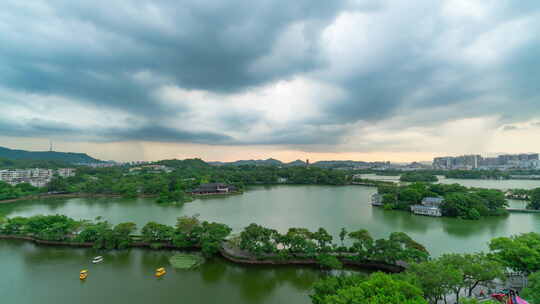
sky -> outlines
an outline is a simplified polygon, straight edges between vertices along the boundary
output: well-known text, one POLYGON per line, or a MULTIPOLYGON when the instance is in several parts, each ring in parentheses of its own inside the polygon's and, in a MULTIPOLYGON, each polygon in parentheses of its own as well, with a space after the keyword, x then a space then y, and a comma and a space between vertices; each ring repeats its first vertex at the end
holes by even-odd
POLYGON ((0 16, 0 146, 32 150, 47 150, 52 139, 56 151, 85 152, 100 159, 123 161, 198 157, 208 160, 258 159, 271 157, 287 161, 298 159, 386 160, 398 162, 423 161, 444 155, 540 152, 540 2, 532 0, 518 1, 496 0, 393 0, 295 1, 183 0, 33 1, 3 0, 0 16))

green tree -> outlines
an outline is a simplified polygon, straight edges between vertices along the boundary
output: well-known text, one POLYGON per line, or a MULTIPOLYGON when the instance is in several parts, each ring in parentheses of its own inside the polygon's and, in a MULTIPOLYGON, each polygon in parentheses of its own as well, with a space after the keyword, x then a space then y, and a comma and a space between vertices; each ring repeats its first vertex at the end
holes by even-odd
POLYGON ((516 271, 528 274, 535 272, 540 271, 540 234, 531 232, 515 236, 509 238, 505 237, 496 238, 492 240, 489 245, 490 249, 492 252, 491 256, 503 265, 516 271))
POLYGON ((438 262, 445 266, 449 270, 457 272, 458 274, 457 280, 452 280, 446 283, 450 289, 454 292, 456 297, 456 301, 459 302, 460 298, 460 294, 462 290, 468 286, 465 280, 465 274, 462 268, 465 263, 467 263, 465 256, 458 254, 443 254, 438 260, 438 262))
POLYGON ((429 253, 425 247, 421 244, 413 240, 410 236, 403 232, 394 232, 390 234, 389 239, 392 242, 397 244, 401 250, 401 254, 398 258, 398 260, 406 261, 411 262, 411 261, 418 262, 425 261, 429 257, 429 253))
POLYGON ((437 182, 438 178, 430 172, 422 172, 416 171, 418 172, 409 172, 405 173, 400 176, 400 181, 405 182, 437 182))
POLYGON ((399 201, 406 202, 409 204, 415 204, 419 203, 422 199, 422 193, 415 189, 411 188, 406 188, 400 192, 398 197, 399 201))
POLYGON ((339 269, 343 268, 343 265, 338 258, 332 255, 328 254, 322 254, 317 256, 317 261, 322 268, 327 269, 339 269))
POLYGON ((540 210, 540 188, 535 188, 537 189, 531 190, 530 195, 530 203, 528 204, 528 208, 538 210, 540 210))
POLYGON ((66 179, 56 175, 51 180, 47 185, 47 190, 53 192, 63 192, 68 190, 68 185, 66 181, 66 179))
POLYGON ((320 252, 328 252, 332 250, 332 246, 333 236, 328 233, 324 228, 319 228, 317 231, 311 234, 312 239, 316 242, 318 247, 317 250, 320 252))
POLYGON ((491 189, 479 189, 475 191, 476 195, 483 199, 483 203, 490 211, 494 211, 506 207, 508 203, 504 194, 502 191, 491 189))
POLYGON ((540 302, 540 271, 530 275, 528 278, 528 284, 527 288, 524 289, 522 294, 525 299, 529 301, 529 303, 534 304, 539 304, 540 302))
POLYGON ((463 271, 465 285, 468 291, 468 297, 472 296, 473 290, 480 284, 485 284, 499 278, 503 278, 505 274, 505 269, 500 263, 491 259, 485 253, 476 253, 474 254, 464 254, 460 264, 456 266, 463 271))
POLYGON ((23 217, 15 217, 13 218, 9 218, 4 220, 4 223, 2 227, 2 231, 0 231, 4 234, 13 235, 17 235, 24 234, 24 228, 28 221, 28 219, 23 217))
POLYGON ((353 244, 350 250, 356 254, 356 259, 363 260, 367 259, 371 256, 373 251, 374 241, 369 232, 364 229, 359 230, 355 231, 349 233, 349 237, 354 240, 353 244))
POLYGON ((262 256, 263 254, 274 253, 277 251, 276 245, 275 238, 278 233, 276 230, 266 228, 253 223, 252 223, 243 230, 240 235, 240 248, 258 256, 262 256))
POLYGON ((145 242, 167 242, 171 241, 174 233, 174 229, 172 227, 154 222, 149 222, 143 227, 142 231, 142 237, 145 242))
POLYGON ((313 304, 323 304, 327 296, 335 295, 339 290, 358 285, 359 284, 366 280, 366 275, 354 274, 356 275, 349 275, 329 276, 318 281, 313 284, 312 289, 312 293, 310 297, 313 304))
POLYGON ((113 230, 113 234, 115 243, 115 247, 121 249, 127 248, 132 243, 131 234, 136 231, 136 224, 132 222, 127 222, 123 223, 120 223, 115 226, 113 230))
POLYGON ((211 223, 204 221, 201 226, 201 232, 199 233, 200 239, 200 243, 202 252, 207 258, 217 253, 221 247, 221 245, 232 230, 229 226, 219 223, 211 223))
POLYGON ((356 285, 351 286, 338 290, 336 294, 327 296, 322 300, 321 304, 410 304, 422 304, 427 303, 423 296, 422 290, 408 282, 394 278, 390 275, 381 273, 376 273, 371 275, 368 279, 356 285))
POLYGON ((446 295, 453 291, 452 287, 459 284, 462 279, 462 273, 457 269, 444 264, 437 260, 433 260, 411 265, 407 272, 413 275, 418 285, 421 287, 430 303, 435 304, 444 299, 445 299, 446 295))
POLYGON ((342 228, 340 232, 339 237, 341 242, 341 246, 344 246, 344 241, 347 236, 348 233, 346 229, 344 228, 342 228))
POLYGON ((314 241, 314 234, 305 228, 290 228, 285 235, 281 235, 275 234, 275 236, 279 241, 284 248, 292 255, 299 254, 303 254, 309 256, 315 257, 316 252, 318 248, 314 241))

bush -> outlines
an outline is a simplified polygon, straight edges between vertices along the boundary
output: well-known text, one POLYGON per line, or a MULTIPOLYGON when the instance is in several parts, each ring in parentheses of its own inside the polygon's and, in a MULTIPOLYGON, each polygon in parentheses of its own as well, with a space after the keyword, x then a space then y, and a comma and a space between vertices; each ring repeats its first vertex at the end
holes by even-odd
POLYGON ((317 260, 321 267, 327 269, 339 269, 343 268, 343 265, 340 260, 336 257, 332 255, 324 254, 320 254, 322 255, 317 256, 317 260))
POLYGON ((472 208, 467 212, 467 216, 464 218, 471 220, 477 220, 481 218, 481 216, 479 212, 474 208, 472 208))

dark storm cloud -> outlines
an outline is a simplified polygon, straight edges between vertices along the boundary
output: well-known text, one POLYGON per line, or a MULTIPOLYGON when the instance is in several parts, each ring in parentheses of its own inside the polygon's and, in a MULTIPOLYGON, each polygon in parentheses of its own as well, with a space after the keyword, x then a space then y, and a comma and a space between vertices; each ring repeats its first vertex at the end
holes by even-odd
POLYGON ((128 129, 107 129, 100 132, 98 134, 105 138, 115 141, 139 141, 162 142, 183 142, 215 144, 226 144, 232 141, 232 138, 227 135, 209 132, 193 132, 183 131, 165 127, 155 126, 144 126, 144 127, 128 129))
POLYGON ((308 58, 299 65, 289 66, 277 75, 271 72, 265 74, 249 72, 249 66, 257 59, 271 52, 274 41, 293 22, 304 21, 311 25, 307 30, 317 31, 337 13, 340 5, 336 2, 316 2, 302 0, 293 2, 271 1, 108 1, 106 5, 99 5, 91 1, 36 1, 22 7, 19 1, 8 2, 3 9, 11 15, 9 27, 21 33, 0 36, 0 57, 10 58, 3 63, 5 73, 0 78, 3 84, 12 88, 45 94, 56 94, 75 97, 80 100, 110 107, 117 107, 131 111, 161 110, 148 93, 148 88, 140 85, 132 77, 136 72, 147 71, 163 77, 182 88, 218 91, 235 91, 316 67, 316 62, 308 58))
MULTIPOLYGON (((502 116, 504 125, 539 116, 540 93, 537 82, 540 77, 540 40, 534 31, 540 24, 533 19, 540 7, 536 2, 474 3, 487 9, 476 17, 471 7, 458 16, 450 16, 443 2, 417 1, 412 8, 408 1, 239 1, 138 1, 116 0, 99 3, 92 1, 26 1, 4 1, 0 18, 0 86, 8 90, 42 96, 58 96, 107 112, 114 109, 127 114, 135 127, 104 127, 98 130, 78 126, 34 120, 25 125, 6 121, 0 123, 0 135, 19 136, 54 135, 74 137, 82 135, 109 141, 133 140, 232 144, 338 145, 349 132, 350 123, 383 121, 399 115, 412 117, 402 127, 428 125, 452 119, 498 114, 502 116), (185 103, 165 103, 157 92, 166 85, 186 90, 199 90, 225 97, 255 89, 279 80, 289 80, 299 76, 340 89, 345 94, 316 107, 320 115, 282 124, 279 128, 267 123, 272 130, 262 132, 259 138, 244 140, 226 134, 249 131, 251 127, 268 118, 255 107, 239 111, 228 108, 226 102, 208 124, 223 126, 214 132, 180 130, 166 124, 180 117, 192 117, 194 110, 185 103), (341 26, 339 30, 348 33, 345 39, 323 40, 330 26, 339 23, 338 16, 357 20, 341 26), (448 112, 428 117, 414 117, 420 110, 449 108, 448 112), (495 32, 509 25, 511 30, 495 32), (487 47, 476 46, 486 41, 487 47), (338 51, 328 51, 337 46, 338 51)), ((205 121, 198 125, 190 125, 189 130, 207 130, 205 121)), ((14 103, 0 96, 0 104, 14 103)), ((303 109, 294 109, 300 115, 303 109)))
POLYGON ((21 123, 12 122, 4 120, 0 122, 0 134, 6 136, 21 137, 54 136, 72 136, 76 134, 82 130, 77 130, 77 128, 71 127, 61 123, 45 121, 37 119, 32 119, 32 120, 21 123))
MULTIPOLYGON (((341 6, 338 2, 286 1, 141 1, 137 2, 118 0, 99 5, 90 1, 38 1, 22 5, 17 1, 9 1, 3 5, 4 32, 9 34, 0 36, 0 58, 5 58, 0 67, 0 83, 12 90, 71 98, 103 109, 114 108, 149 119, 158 124, 163 119, 185 111, 181 106, 170 107, 159 102, 152 93, 156 86, 170 84, 187 89, 207 90, 217 92, 235 92, 297 73, 312 70, 318 66, 316 49, 293 64, 282 65, 279 69, 254 72, 249 68, 260 58, 270 54, 276 39, 294 23, 303 21, 305 35, 314 40, 307 43, 315 43, 322 28, 334 19, 341 6), (148 79, 138 79, 139 73, 148 73, 148 79)), ((144 128, 139 136, 130 131, 117 130, 116 134, 104 133, 111 138, 126 136, 131 139, 159 138, 168 141, 191 139, 195 142, 216 141, 208 133, 194 139, 193 134, 182 132, 174 134, 171 128, 154 128, 153 132, 163 132, 150 137, 144 128)), ((233 120, 235 114, 222 118, 232 126, 247 127, 255 118, 233 120)))
POLYGON ((208 132, 188 132, 160 126, 144 126, 133 128, 100 128, 84 129, 52 121, 48 121, 37 119, 33 119, 20 124, 11 123, 4 121, 0 121, 0 132, 3 136, 26 137, 39 137, 46 136, 56 138, 70 138, 81 141, 138 141, 161 142, 179 142, 208 143, 221 144, 231 142, 232 138, 224 134, 208 132))

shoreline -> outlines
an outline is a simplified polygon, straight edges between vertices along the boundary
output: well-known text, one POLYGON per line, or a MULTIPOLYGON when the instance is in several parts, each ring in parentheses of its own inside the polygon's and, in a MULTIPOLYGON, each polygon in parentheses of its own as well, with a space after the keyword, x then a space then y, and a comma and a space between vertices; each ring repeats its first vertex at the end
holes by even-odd
MULTIPOLYGON (((102 194, 80 193, 66 193, 62 194, 41 194, 33 195, 12 199, 4 200, 0 200, 0 204, 5 204, 10 203, 27 200, 40 199, 68 198, 82 198, 86 197, 105 198, 121 198, 123 195, 115 194, 102 194)), ((140 197, 155 197, 153 196, 147 195, 145 196, 137 196, 140 197)))
MULTIPOLYGON (((287 265, 308 266, 320 266, 319 262, 313 258, 303 258, 297 257, 296 259, 280 260, 270 257, 259 259, 255 258, 244 253, 234 252, 234 250, 223 243, 219 251, 219 256, 232 263, 244 265, 264 265, 283 266, 287 265)), ((367 270, 383 271, 389 273, 399 273, 405 270, 407 266, 402 263, 394 264, 389 264, 384 262, 368 261, 354 261, 343 254, 335 254, 344 266, 367 270)), ((92 248, 95 243, 89 242, 74 242, 54 241, 44 240, 29 236, 11 235, 6 235, 0 234, 0 240, 13 240, 23 242, 30 242, 37 245, 62 247, 85 248, 92 248)), ((154 250, 179 250, 186 251, 195 250, 200 251, 201 247, 178 247, 171 244, 161 243, 157 249, 153 243, 139 242, 132 242, 127 248, 142 248, 154 250)))
MULTIPOLYGON (((249 265, 271 265, 275 266, 292 265, 315 266, 320 266, 320 264, 315 258, 304 258, 298 257, 295 259, 282 260, 284 259, 276 259, 276 257, 269 257, 258 259, 248 254, 236 252, 234 252, 234 249, 225 245, 220 248, 220 253, 223 258, 233 263, 249 265)), ((357 268, 367 270, 372 270, 381 271, 389 273, 399 273, 404 271, 407 267, 407 265, 403 263, 393 264, 389 264, 384 262, 368 261, 355 261, 346 256, 346 253, 335 253, 334 255, 338 258, 343 265, 352 268, 357 268)))
MULTIPOLYGON (((12 203, 20 201, 38 199, 70 198, 88 198, 86 197, 95 198, 120 198, 124 197, 120 194, 104 194, 82 193, 64 193, 62 194, 38 194, 17 198, 4 200, 0 200, 0 204, 5 204, 12 203)), ((247 190, 227 193, 212 193, 198 194, 188 193, 195 199, 201 199, 210 198, 231 196, 243 194, 249 190, 245 189, 247 190)), ((246 187, 269 186, 294 185, 305 186, 306 184, 254 184, 246 187)), ((148 194, 144 195, 139 195, 133 198, 144 198, 159 197, 158 193, 154 195, 148 194)), ((307 184, 306 185, 323 186, 344 186, 355 185, 351 183, 352 184, 338 185, 307 184)), ((188 201, 183 203, 191 202, 192 200, 188 201)))

